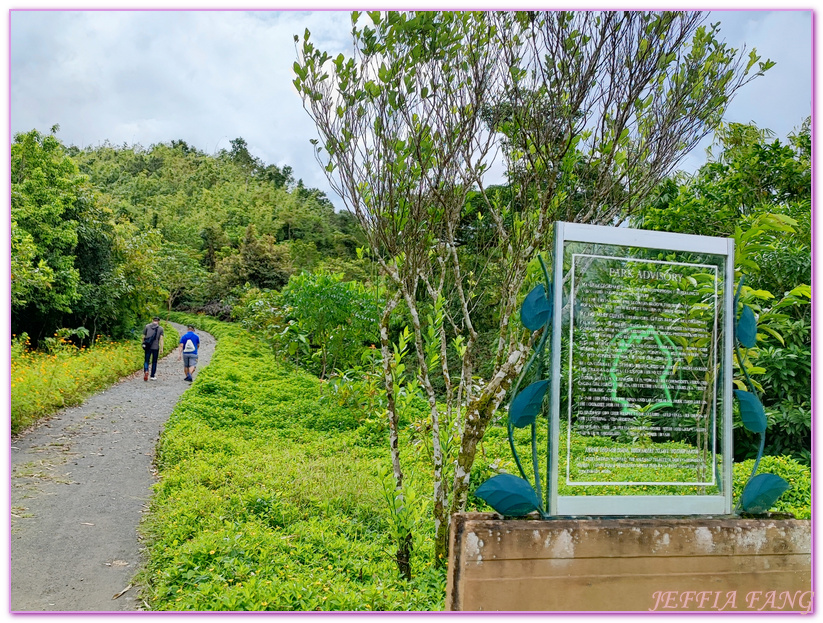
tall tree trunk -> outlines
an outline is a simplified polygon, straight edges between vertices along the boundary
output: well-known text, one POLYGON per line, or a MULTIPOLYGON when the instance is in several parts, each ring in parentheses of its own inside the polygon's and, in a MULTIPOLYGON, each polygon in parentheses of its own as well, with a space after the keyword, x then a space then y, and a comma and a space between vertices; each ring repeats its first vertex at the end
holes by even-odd
MULTIPOLYGON (((449 517, 465 509, 471 472, 478 446, 493 415, 505 397, 508 390, 522 367, 528 348, 522 346, 514 350, 501 368, 484 389, 466 408, 466 419, 452 487, 452 497, 449 517)), ((448 545, 449 525, 443 533, 437 532, 435 546, 436 552, 444 552, 443 564, 448 559, 448 545)))
MULTIPOLYGON (((384 381, 387 399, 387 414, 389 426, 391 459, 396 491, 398 495, 402 495, 402 490, 404 477, 400 461, 399 444, 399 419, 395 397, 392 364, 393 360, 389 335, 389 319, 400 298, 400 293, 396 292, 392 299, 387 300, 380 321, 380 336, 384 381)), ((399 572, 407 580, 411 580, 411 558, 413 551, 413 537, 410 533, 400 537, 396 545, 395 561, 399 572)))
POLYGON ((388 330, 390 316, 399 301, 400 295, 398 291, 392 299, 387 300, 380 322, 380 334, 382 361, 387 401, 387 413, 390 436, 390 450, 396 489, 401 490, 403 482, 403 474, 400 462, 399 445, 399 418, 396 405, 394 390, 394 381, 392 367, 393 360, 388 330))
POLYGON ((434 505, 433 509, 435 533, 435 564, 444 565, 447 559, 447 549, 438 549, 440 542, 448 537, 448 526, 447 499, 443 474, 443 455, 440 440, 440 419, 438 410, 436 393, 432 385, 425 356, 425 349, 422 337, 422 328, 413 292, 404 290, 403 294, 411 316, 421 380, 428 398, 432 425, 432 450, 434 485, 433 489, 434 505))

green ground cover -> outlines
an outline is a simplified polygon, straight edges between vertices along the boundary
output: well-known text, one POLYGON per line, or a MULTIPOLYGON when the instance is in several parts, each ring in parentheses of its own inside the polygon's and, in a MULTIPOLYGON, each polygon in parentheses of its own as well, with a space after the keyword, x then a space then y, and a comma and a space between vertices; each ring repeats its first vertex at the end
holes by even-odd
MULTIPOLYGON (((424 444, 412 442, 419 437, 417 422, 402 421, 403 460, 410 469, 407 483, 420 502, 415 507, 415 554, 412 559, 413 580, 401 580, 393 559, 394 547, 390 537, 394 524, 385 496, 391 489, 385 423, 329 398, 328 384, 276 357, 269 346, 237 326, 203 318, 172 313, 173 320, 193 323, 218 337, 216 353, 175 409, 158 444, 157 463, 160 476, 142 532, 146 538, 148 562, 139 577, 146 602, 154 610, 256 610, 433 611, 444 607, 445 572, 432 566, 431 478, 424 444)), ((774 509, 808 517, 810 484, 809 469, 787 459, 765 457, 760 470, 784 476, 793 486, 774 509)), ((516 473, 502 421, 488 430, 472 473, 472 490, 499 469, 516 473)), ((735 491, 740 491, 751 470, 751 462, 735 466, 735 491)), ((528 456, 526 431, 517 431, 522 456, 528 456)), ((470 495, 469 510, 491 510, 470 495)), ((572 443, 574 449, 592 441, 582 438, 572 443)))
MULTIPOLYGON (((381 425, 364 419, 359 412, 325 403, 319 379, 281 363, 267 346, 239 328, 197 317, 194 324, 219 338, 216 353, 181 400, 167 424, 158 447, 157 460, 160 477, 143 530, 148 542, 148 563, 141 575, 146 601, 155 610, 437 610, 443 607, 445 575, 431 565, 430 520, 422 504, 411 583, 400 579, 392 557, 391 518, 385 503, 381 468, 390 460, 381 425)), ((428 486, 422 465, 409 484, 424 494, 428 486)), ((191 316, 174 316, 186 322, 191 316)))

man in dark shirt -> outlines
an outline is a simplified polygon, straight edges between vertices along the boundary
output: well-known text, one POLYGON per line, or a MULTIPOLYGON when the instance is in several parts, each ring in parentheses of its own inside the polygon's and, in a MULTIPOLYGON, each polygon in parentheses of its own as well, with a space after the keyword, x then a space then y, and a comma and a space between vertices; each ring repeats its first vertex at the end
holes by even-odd
POLYGON ((155 316, 151 323, 147 324, 143 331, 145 356, 144 363, 144 381, 150 380, 156 380, 156 372, 159 353, 163 347, 164 328, 159 325, 159 317, 155 316), (151 374, 149 378, 149 365, 151 361, 151 374))

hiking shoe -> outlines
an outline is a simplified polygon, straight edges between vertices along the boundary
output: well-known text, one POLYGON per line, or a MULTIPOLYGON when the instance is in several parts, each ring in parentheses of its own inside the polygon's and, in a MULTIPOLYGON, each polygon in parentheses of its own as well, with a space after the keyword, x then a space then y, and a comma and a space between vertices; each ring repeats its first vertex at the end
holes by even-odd
POLYGON ((148 381, 148 379, 149 375, 147 371, 145 372, 144 373, 144 381, 148 381))

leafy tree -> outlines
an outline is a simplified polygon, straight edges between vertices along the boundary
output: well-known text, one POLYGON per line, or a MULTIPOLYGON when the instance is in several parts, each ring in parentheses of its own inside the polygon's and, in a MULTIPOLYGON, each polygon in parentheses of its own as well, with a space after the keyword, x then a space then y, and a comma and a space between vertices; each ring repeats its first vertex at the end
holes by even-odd
MULTIPOLYGON (((720 128, 708 163, 692 176, 677 175, 664 181, 634 217, 635 225, 648 228, 697 234, 734 236, 736 248, 736 264, 746 278, 741 297, 756 313, 761 330, 756 347, 748 355, 748 368, 762 392, 770 427, 766 452, 791 454, 808 463, 810 455, 811 405, 811 316, 810 312, 811 252, 811 130, 808 118, 785 144, 773 139, 772 132, 752 125, 732 124, 720 128)), ((759 441, 738 422, 735 431, 735 456, 740 460, 756 456, 759 441)))
POLYGON ((158 255, 157 270, 160 284, 167 293, 167 308, 170 312, 174 304, 186 291, 196 295, 207 279, 207 273, 200 261, 199 255, 190 248, 176 243, 166 242, 162 247, 158 255))
POLYGON ((78 288, 80 274, 74 263, 74 253, 78 240, 78 215, 86 198, 85 181, 72 160, 64 154, 61 143, 53 134, 44 135, 33 129, 28 133, 16 135, 11 150, 11 214, 15 232, 12 238, 12 255, 19 266, 25 264, 24 270, 18 273, 18 282, 13 285, 12 292, 26 293, 25 297, 12 298, 12 308, 17 320, 32 312, 43 318, 71 312, 72 305, 81 297, 78 288))
MULTIPOLYGON (((638 210, 633 220, 635 226, 657 230, 706 235, 732 236, 734 228, 744 216, 763 212, 766 205, 770 211, 787 211, 793 216, 809 213, 808 204, 811 198, 810 123, 807 119, 796 134, 789 137, 790 145, 783 145, 779 140, 769 141, 773 133, 750 124, 730 124, 722 126, 716 131, 714 150, 721 149, 716 156, 709 150, 709 161, 693 176, 678 174, 664 181, 638 210)), ((809 230, 807 225, 799 233, 809 230)))
POLYGON ((154 271, 150 259, 158 241, 150 235, 142 236, 126 224, 117 222, 109 201, 97 193, 57 137, 52 134, 44 135, 35 130, 15 137, 12 149, 12 323, 14 332, 24 331, 42 338, 67 324, 88 326, 92 336, 102 329, 116 336, 125 335, 152 311, 160 292, 154 285, 154 271))
POLYGON ((12 308, 19 308, 27 306, 31 296, 47 288, 54 278, 54 273, 43 258, 37 258, 37 248, 32 235, 20 227, 12 215, 10 232, 11 236, 11 263, 10 267, 11 283, 11 300, 12 308))
MULTIPOLYGON (((315 47, 308 30, 298 43, 294 82, 318 130, 317 157, 335 189, 362 226, 371 251, 389 285, 381 325, 381 343, 387 395, 391 396, 391 354, 387 328, 389 317, 402 299, 411 318, 419 375, 431 409, 436 561, 446 563, 449 516, 465 507, 474 457, 485 429, 525 361, 531 338, 512 317, 536 252, 547 244, 552 222, 560 216, 583 222, 608 223, 631 212, 680 158, 718 122, 732 93, 771 65, 752 52, 747 59, 717 40, 719 25, 702 26, 702 14, 688 12, 368 12, 369 26, 352 13, 353 55, 332 57, 315 47), (479 336, 475 319, 493 305, 497 329, 488 373, 480 384, 475 381, 479 336), (460 248, 467 205, 490 224, 483 246, 470 255, 460 248), (506 163, 511 189, 506 193, 487 191, 483 178, 498 151, 506 163), (456 457, 444 457, 440 424, 457 413, 461 437, 456 457), (569 215, 565 205, 573 189, 583 185, 587 195, 575 198, 579 211, 569 215), (449 368, 449 337, 460 354, 459 371, 449 368), (442 413, 432 378, 439 377, 445 388, 445 408, 442 413), (443 309, 426 321, 419 302, 428 298, 429 309, 443 309), (477 287, 484 276, 495 286, 483 292, 477 287), (469 201, 473 193, 480 193, 480 207, 469 201)), ((402 495, 403 477, 398 450, 396 405, 389 401, 390 444, 397 491, 402 495)))
POLYGON ((248 284, 256 288, 278 290, 286 284, 294 271, 288 245, 278 244, 273 236, 266 234, 259 236, 254 225, 248 225, 245 236, 238 251, 232 253, 217 262, 213 276, 213 296, 222 297, 234 288, 248 284))
POLYGON ((320 352, 319 377, 326 378, 328 371, 340 366, 350 367, 356 363, 364 345, 376 342, 379 313, 379 306, 375 294, 356 282, 343 281, 343 275, 319 271, 293 275, 281 292, 280 299, 285 320, 295 319, 299 327, 309 338, 310 344, 320 352))

